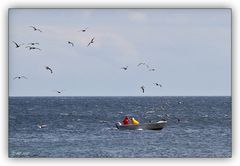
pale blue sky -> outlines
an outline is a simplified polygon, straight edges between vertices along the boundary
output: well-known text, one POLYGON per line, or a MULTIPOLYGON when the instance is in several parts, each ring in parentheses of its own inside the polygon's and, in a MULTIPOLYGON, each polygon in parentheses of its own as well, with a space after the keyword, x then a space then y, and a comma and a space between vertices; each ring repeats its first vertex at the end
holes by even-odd
POLYGON ((225 9, 103 9, 10 9, 9 14, 9 96, 60 96, 54 90, 65 90, 61 95, 72 96, 186 96, 226 96, 231 95, 231 9, 225 9), (12 41, 20 43, 39 42, 42 51, 34 50, 29 51, 24 46, 16 49, 12 41), (157 70, 150 73, 146 68, 137 66, 142 61, 157 70), (43 32, 34 32, 29 26, 32 25, 40 28, 43 32), (25 75, 28 79, 13 80, 14 76, 25 75), (93 36, 96 41, 89 47, 85 47, 93 36), (44 66, 50 66, 53 70, 53 74, 46 70, 44 66), (67 41, 74 41, 75 47, 68 46, 67 41), (83 33, 77 31, 88 26, 87 32, 83 33), (161 83, 163 87, 157 87, 152 84, 156 82, 161 83), (144 95, 140 88, 143 84, 146 88, 144 95), (129 66, 127 71, 120 70, 124 66, 129 66))

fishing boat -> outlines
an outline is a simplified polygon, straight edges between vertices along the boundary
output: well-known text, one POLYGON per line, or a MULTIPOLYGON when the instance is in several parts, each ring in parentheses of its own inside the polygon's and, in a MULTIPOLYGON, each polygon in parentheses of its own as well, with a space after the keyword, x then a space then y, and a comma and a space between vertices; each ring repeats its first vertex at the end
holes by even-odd
POLYGON ((117 122, 116 125, 117 129, 122 130, 159 130, 163 129, 163 128, 167 122, 168 121, 163 120, 159 120, 161 121, 147 123, 136 125, 131 124, 127 125, 121 124, 123 123, 117 122))

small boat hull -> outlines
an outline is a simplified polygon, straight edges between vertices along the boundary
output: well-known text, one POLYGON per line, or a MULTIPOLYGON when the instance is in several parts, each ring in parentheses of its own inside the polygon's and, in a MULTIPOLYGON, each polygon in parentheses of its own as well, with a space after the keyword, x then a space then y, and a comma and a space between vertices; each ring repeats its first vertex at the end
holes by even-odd
POLYGON ((152 123, 148 123, 136 125, 131 124, 129 125, 122 125, 119 121, 116 125, 116 127, 120 130, 159 130, 163 129, 163 128, 167 122, 168 121, 157 121, 159 122, 152 123))

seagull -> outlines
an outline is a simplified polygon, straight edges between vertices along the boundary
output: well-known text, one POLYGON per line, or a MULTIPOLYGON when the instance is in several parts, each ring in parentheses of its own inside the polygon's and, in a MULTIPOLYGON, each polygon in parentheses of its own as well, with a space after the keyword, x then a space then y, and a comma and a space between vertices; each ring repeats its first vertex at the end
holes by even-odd
POLYGON ((144 65, 146 63, 140 63, 136 66, 144 65))
POLYGON ((86 31, 89 27, 84 28, 86 29, 79 30, 82 32, 86 32, 86 31))
POLYGON ((37 124, 38 128, 46 128, 48 126, 44 124, 38 124, 38 126, 37 124))
POLYGON ((142 86, 139 88, 141 88, 143 93, 144 93, 144 88, 146 87, 142 86))
POLYGON ((47 71, 48 69, 51 73, 52 75, 53 73, 53 72, 51 68, 47 66, 45 67, 47 71))
POLYGON ((177 121, 180 122, 180 119, 176 117, 177 121))
POLYGON ((65 90, 54 90, 59 94, 60 94, 65 90))
POLYGON ((36 49, 41 51, 41 49, 36 47, 28 46, 24 47, 26 48, 30 48, 28 49, 31 50, 36 49))
POLYGON ((158 83, 153 83, 157 86, 163 87, 162 86, 162 85, 158 83))
POLYGON ((165 114, 165 116, 169 118, 171 116, 169 114, 165 114))
POLYGON ((95 42, 94 41, 95 37, 94 36, 88 44, 87 47, 91 44, 95 42))
POLYGON ((23 45, 23 43, 21 44, 15 43, 17 42, 12 41, 16 46, 16 48, 18 48, 22 45, 23 45))
POLYGON ((143 65, 147 67, 148 69, 149 67, 150 66, 145 63, 139 63, 137 66, 143 65))
POLYGON ((73 47, 74 45, 74 43, 70 41, 68 41, 68 44, 72 45, 73 47))
POLYGON ((151 69, 148 70, 150 71, 155 71, 155 69, 153 68, 151 69))
POLYGON ((23 76, 17 76, 13 78, 14 80, 17 79, 21 79, 22 78, 27 79, 27 77, 23 76))
POLYGON ((128 66, 124 67, 123 67, 120 69, 127 70, 128 68, 128 66))
POLYGON ((163 120, 167 120, 171 117, 170 116, 169 114, 165 114, 163 117, 163 120))
POLYGON ((39 45, 39 43, 35 42, 30 42, 32 43, 28 43, 28 45, 39 45))
POLYGON ((33 26, 28 26, 32 28, 33 28, 34 31, 37 31, 42 32, 40 29, 33 26))

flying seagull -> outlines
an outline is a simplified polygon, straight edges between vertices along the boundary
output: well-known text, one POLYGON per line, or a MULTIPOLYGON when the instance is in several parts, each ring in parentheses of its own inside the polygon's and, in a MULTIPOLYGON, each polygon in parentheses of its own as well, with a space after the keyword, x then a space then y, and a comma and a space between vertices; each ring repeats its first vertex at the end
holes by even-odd
POLYGON ((59 94, 60 94, 65 90, 54 90, 59 94))
POLYGON ((155 71, 155 69, 153 68, 151 69, 148 70, 150 71, 155 71))
POLYGON ((87 47, 91 44, 95 42, 94 41, 95 37, 94 36, 88 44, 87 47))
POLYGON ((140 66, 143 65, 147 67, 148 69, 149 67, 150 66, 145 63, 140 63, 136 66, 140 66))
POLYGON ((127 70, 128 68, 128 66, 124 67, 123 67, 120 69, 127 70))
POLYGON ((48 126, 44 124, 38 124, 38 126, 37 124, 38 128, 46 128, 48 126))
POLYGON ((13 78, 14 80, 17 79, 23 79, 21 78, 27 79, 27 77, 23 76, 17 76, 13 78))
POLYGON ((30 42, 32 43, 28 43, 28 45, 39 45, 39 43, 35 42, 30 42))
POLYGON ((139 87, 141 88, 143 93, 144 93, 145 87, 143 86, 139 87))
POLYGON ((40 50, 41 52, 41 49, 36 47, 31 46, 27 46, 24 48, 29 48, 29 50, 35 50, 33 49, 37 50, 40 50))
POLYGON ((84 28, 86 29, 79 30, 82 32, 86 32, 86 31, 89 27, 84 28))
POLYGON ((28 26, 32 28, 33 28, 34 31, 37 31, 42 32, 40 29, 33 26, 28 26))
POLYGON ((17 42, 11 41, 15 44, 16 48, 18 48, 22 45, 23 45, 23 43, 21 44, 15 43, 17 42))
POLYGON ((74 43, 70 41, 68 41, 68 44, 72 45, 73 47, 74 45, 74 43))
POLYGON ((47 71, 48 69, 51 73, 52 75, 53 73, 53 72, 51 68, 47 66, 45 67, 47 71))
POLYGON ((163 87, 162 86, 162 85, 158 83, 153 83, 157 86, 163 87))

